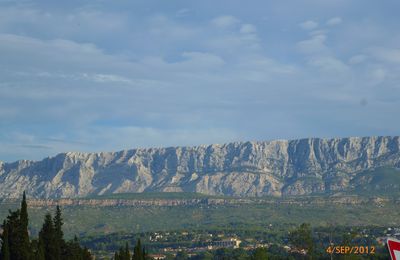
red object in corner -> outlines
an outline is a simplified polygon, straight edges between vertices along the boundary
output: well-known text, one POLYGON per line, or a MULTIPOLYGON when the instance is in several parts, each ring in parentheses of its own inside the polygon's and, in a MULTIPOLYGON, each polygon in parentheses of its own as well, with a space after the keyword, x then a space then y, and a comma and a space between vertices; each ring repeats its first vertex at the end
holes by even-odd
POLYGON ((400 260, 400 241, 395 239, 389 238, 387 240, 387 244, 391 257, 392 260, 400 260))

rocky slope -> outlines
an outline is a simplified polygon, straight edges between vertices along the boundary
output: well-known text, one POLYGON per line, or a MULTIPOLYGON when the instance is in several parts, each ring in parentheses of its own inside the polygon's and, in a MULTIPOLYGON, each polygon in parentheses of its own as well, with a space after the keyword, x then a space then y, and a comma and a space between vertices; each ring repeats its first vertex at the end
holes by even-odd
POLYGON ((314 138, 288 141, 284 140, 261 142, 249 142, 191 147, 180 147, 145 149, 136 149, 117 152, 91 153, 68 152, 36 162, 23 160, 12 163, 0 163, 0 198, 18 198, 24 189, 32 198, 71 198, 99 194, 156 191, 176 191, 196 192, 214 195, 255 196, 263 196, 300 195, 344 191, 355 188, 359 185, 366 185, 365 178, 358 178, 366 171, 378 167, 400 168, 400 137, 377 137, 322 139, 314 138), (360 179, 364 182, 355 181, 360 179))

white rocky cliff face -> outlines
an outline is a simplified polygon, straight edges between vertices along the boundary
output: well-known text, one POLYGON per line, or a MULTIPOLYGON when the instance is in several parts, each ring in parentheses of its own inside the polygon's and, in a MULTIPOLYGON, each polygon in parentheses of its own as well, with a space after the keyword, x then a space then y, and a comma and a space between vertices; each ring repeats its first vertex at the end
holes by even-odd
POLYGON ((65 153, 36 162, 23 160, 12 163, 0 163, 0 198, 18 198, 25 189, 30 197, 43 198, 71 198, 97 194, 154 191, 182 191, 237 196, 263 196, 300 195, 345 190, 350 188, 352 179, 359 173, 365 170, 380 166, 400 167, 400 137, 365 137, 357 138, 319 139, 315 138, 289 141, 249 142, 207 146, 127 150, 118 152, 94 153, 81 153, 75 152, 65 153))

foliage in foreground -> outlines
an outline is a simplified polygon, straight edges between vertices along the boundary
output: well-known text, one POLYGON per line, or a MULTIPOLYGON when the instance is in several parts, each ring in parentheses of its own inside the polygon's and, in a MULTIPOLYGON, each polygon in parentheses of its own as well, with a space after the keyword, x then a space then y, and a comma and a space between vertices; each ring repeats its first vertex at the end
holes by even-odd
POLYGON ((29 219, 27 209, 26 195, 24 191, 20 209, 14 211, 10 211, 2 226, 3 232, 1 236, 1 241, 0 260, 91 260, 92 257, 88 249, 80 246, 76 237, 70 241, 65 241, 62 228, 63 222, 60 207, 57 206, 54 219, 49 212, 45 217, 43 225, 40 231, 37 239, 30 239, 28 231, 28 225, 29 219))

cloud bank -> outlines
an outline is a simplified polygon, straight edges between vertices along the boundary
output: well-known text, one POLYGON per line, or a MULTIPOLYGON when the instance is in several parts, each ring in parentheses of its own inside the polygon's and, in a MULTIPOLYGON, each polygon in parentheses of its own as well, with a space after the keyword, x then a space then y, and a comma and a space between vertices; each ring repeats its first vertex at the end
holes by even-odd
POLYGON ((395 3, 367 3, 362 13, 358 5, 362 2, 304 0, 294 3, 289 14, 286 1, 275 3, 260 1, 245 8, 234 1, 229 7, 208 0, 200 3, 168 5, 162 2, 141 4, 128 2, 72 2, 55 5, 50 1, 34 2, 0 2, 0 160, 36 159, 66 151, 109 151, 140 147, 190 145, 282 138, 381 135, 397 135, 400 125, 396 119, 400 100, 399 76, 400 66, 400 35, 397 29, 395 3))

